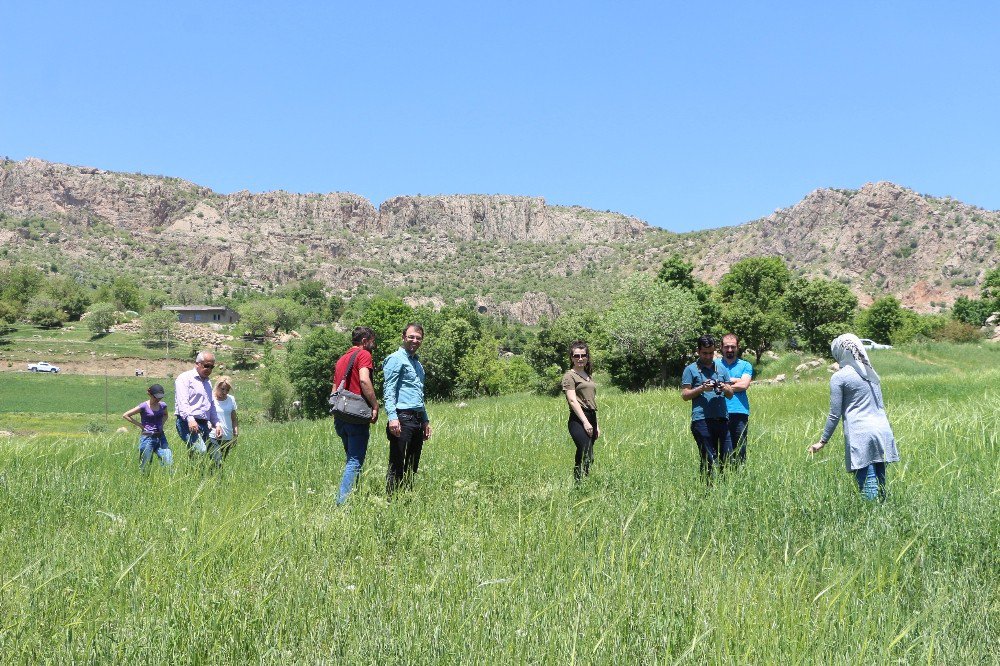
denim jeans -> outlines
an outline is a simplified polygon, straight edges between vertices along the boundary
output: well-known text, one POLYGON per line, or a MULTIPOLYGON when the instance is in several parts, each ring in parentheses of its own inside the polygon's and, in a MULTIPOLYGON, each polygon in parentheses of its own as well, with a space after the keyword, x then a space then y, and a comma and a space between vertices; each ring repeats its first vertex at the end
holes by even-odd
POLYGON ((740 413, 730 413, 728 420, 728 425, 733 452, 733 462, 738 465, 746 461, 746 444, 748 429, 748 423, 749 415, 740 413))
POLYGON ((710 483, 712 473, 716 470, 721 474, 727 461, 732 453, 732 445, 727 418, 712 418, 692 421, 691 426, 691 431, 698 447, 701 459, 700 466, 700 471, 710 483))
POLYGON ((852 470, 859 489, 864 498, 868 500, 884 499, 885 495, 886 471, 886 463, 880 462, 871 464, 866 467, 855 470, 852 470))
POLYGON ((207 419, 195 419, 199 429, 198 433, 191 432, 189 428, 187 419, 177 416, 175 422, 177 433, 186 446, 188 451, 189 457, 193 458, 196 452, 196 447, 199 437, 202 438, 207 449, 210 432, 209 424, 207 419))
POLYGON ((338 505, 343 504, 354 487, 356 479, 364 462, 366 456, 370 433, 370 424, 356 424, 343 421, 335 417, 335 430, 342 440, 345 452, 346 462, 340 485, 339 493, 337 501, 338 505))
POLYGON ((140 455, 140 471, 145 472, 147 470, 153 454, 155 452, 163 466, 170 467, 172 463, 172 452, 167 441, 165 434, 161 433, 157 435, 143 435, 140 437, 138 450, 140 455))

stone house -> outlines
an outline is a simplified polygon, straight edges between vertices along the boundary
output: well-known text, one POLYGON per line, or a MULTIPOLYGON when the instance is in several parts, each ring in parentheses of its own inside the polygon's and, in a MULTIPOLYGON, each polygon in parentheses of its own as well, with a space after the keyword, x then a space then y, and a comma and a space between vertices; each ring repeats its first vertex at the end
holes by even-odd
POLYGON ((180 306, 168 305, 161 309, 173 312, 177 314, 179 322, 184 323, 209 324, 226 324, 238 322, 240 317, 236 311, 226 306, 212 306, 202 305, 180 306))

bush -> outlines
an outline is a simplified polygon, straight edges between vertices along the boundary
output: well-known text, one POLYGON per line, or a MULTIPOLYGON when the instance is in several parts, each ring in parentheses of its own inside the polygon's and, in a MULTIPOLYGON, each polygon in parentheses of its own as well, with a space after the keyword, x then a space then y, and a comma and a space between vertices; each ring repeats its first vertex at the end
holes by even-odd
POLYGON ((100 335, 108 332, 118 321, 118 314, 115 307, 112 303, 104 302, 100 302, 93 305, 88 311, 85 318, 87 328, 95 335, 100 335))
POLYGON ((534 392, 540 395, 558 396, 562 391, 561 381, 564 371, 559 365, 553 364, 544 369, 542 372, 538 373, 532 387, 534 392))
POLYGON ((312 329, 305 338, 290 345, 286 364, 291 384, 300 401, 303 415, 311 419, 321 418, 328 415, 328 398, 330 394, 334 365, 339 357, 351 346, 350 341, 346 335, 326 326, 312 329))
POLYGON ((967 323, 950 320, 942 326, 936 330, 933 334, 934 339, 944 341, 959 343, 974 343, 983 340, 983 335, 980 329, 967 323))
POLYGON ((256 364, 256 355, 255 348, 251 343, 241 342, 232 346, 232 355, 235 368, 243 369, 251 367, 256 364))

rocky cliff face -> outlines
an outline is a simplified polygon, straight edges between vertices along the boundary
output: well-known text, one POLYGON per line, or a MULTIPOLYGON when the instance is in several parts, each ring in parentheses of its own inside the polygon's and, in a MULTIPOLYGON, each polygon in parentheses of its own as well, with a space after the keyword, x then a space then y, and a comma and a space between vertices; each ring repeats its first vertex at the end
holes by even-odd
POLYGON ((0 161, 0 214, 0 245, 49 262, 68 260, 78 269, 133 270, 138 264, 172 277, 165 282, 209 275, 219 278, 210 288, 217 293, 234 284, 256 290, 311 275, 348 294, 364 282, 372 288, 393 287, 416 299, 476 301, 491 311, 528 322, 555 315, 592 289, 588 304, 602 303, 621 276, 635 270, 655 270, 665 257, 678 250, 696 263, 698 275, 714 283, 740 257, 781 255, 793 270, 808 276, 822 275, 851 284, 864 304, 882 293, 894 293, 908 306, 929 312, 951 303, 959 295, 975 295, 983 276, 1000 259, 1000 214, 944 198, 929 197, 887 182, 868 184, 858 191, 819 189, 794 206, 740 226, 679 235, 652 228, 637 218, 576 207, 549 206, 542 198, 495 195, 411 196, 391 198, 377 208, 361 196, 349 193, 303 194, 285 192, 221 194, 177 178, 118 173, 29 159, 0 161))

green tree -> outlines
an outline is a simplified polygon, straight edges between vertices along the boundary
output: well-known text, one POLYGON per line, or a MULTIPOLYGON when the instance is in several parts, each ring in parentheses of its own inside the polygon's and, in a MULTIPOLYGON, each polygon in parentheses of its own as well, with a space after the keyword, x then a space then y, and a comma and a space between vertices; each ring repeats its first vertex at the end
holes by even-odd
POLYGON ((122 311, 141 311, 144 306, 144 302, 141 289, 134 279, 127 277, 118 277, 113 281, 111 289, 111 296, 116 307, 122 311))
POLYGON ((289 379, 300 401, 303 415, 312 420, 328 416, 328 399, 331 392, 334 366, 337 360, 352 345, 348 336, 328 327, 318 327, 311 330, 303 339, 290 343, 286 363, 289 379))
POLYGON ((305 308, 293 300, 286 298, 280 298, 265 300, 265 305, 272 310, 273 322, 273 333, 277 334, 282 330, 289 332, 291 331, 304 321, 307 313, 305 308))
POLYGON ((5 300, 0 300, 0 331, 8 330, 10 328, 16 323, 18 316, 18 309, 17 305, 5 300))
POLYGON ((800 278, 790 284, 785 297, 787 311, 793 323, 793 330, 802 345, 811 352, 819 354, 828 354, 831 341, 839 335, 850 331, 857 305, 857 299, 846 285, 823 278, 810 279, 800 278))
POLYGON ((239 327, 247 335, 257 338, 265 336, 275 325, 275 313, 264 301, 248 301, 237 306, 237 311, 240 316, 239 327))
POLYGON ((45 273, 32 266, 19 266, 9 269, 0 271, 0 300, 18 304, 20 309, 38 294, 45 282, 45 273))
POLYGON ((875 300, 870 307, 862 311, 857 318, 857 333, 862 337, 869 338, 877 342, 888 343, 892 340, 894 333, 903 326, 905 322, 904 311, 898 299, 891 295, 885 295, 875 300))
POLYGON ((673 254, 663 263, 656 278, 667 284, 691 291, 693 292, 698 281, 693 275, 693 265, 687 262, 678 254, 673 254))
POLYGON ((26 313, 28 321, 36 326, 43 328, 57 328, 62 326, 67 319, 66 313, 59 309, 58 304, 50 298, 44 297, 37 297, 27 306, 26 313))
MULTIPOLYGON (((469 351, 477 337, 476 331, 468 321, 461 317, 443 318, 431 325, 425 326, 425 342, 421 347, 419 353, 421 362, 425 369, 425 395, 429 398, 441 399, 450 397, 457 392, 456 382, 463 358, 469 351)), ((394 346, 389 352, 396 351, 394 346)))
POLYGON ((981 297, 985 300, 993 302, 993 309, 1000 310, 1000 266, 989 271, 985 274, 983 283, 981 289, 981 297))
POLYGON ((608 367, 613 383, 621 388, 638 389, 656 382, 665 382, 670 371, 679 366, 678 362, 689 351, 688 346, 700 327, 700 308, 697 298, 689 291, 662 282, 644 274, 636 274, 629 278, 604 315, 603 324, 609 340, 608 367))
POLYGON ((85 288, 70 277, 53 277, 45 286, 45 293, 57 303, 57 307, 65 313, 69 321, 78 321, 91 303, 91 299, 85 288))
POLYGON ((753 257, 736 262, 720 281, 715 294, 721 305, 718 321, 722 329, 720 333, 732 332, 737 335, 742 346, 753 351, 758 364, 764 352, 772 348, 774 342, 785 337, 791 328, 791 323, 785 313, 783 297, 791 280, 791 274, 780 257, 753 257))
POLYGON ((585 309, 562 313, 554 320, 542 319, 534 339, 528 343, 525 349, 525 355, 532 367, 541 372, 554 365, 564 372, 570 365, 570 344, 577 340, 584 340, 591 348, 595 363, 600 363, 601 357, 607 346, 607 337, 604 331, 600 315, 594 310, 585 309))
POLYGON ((143 339, 149 342, 157 342, 162 343, 172 338, 176 338, 176 330, 178 321, 177 316, 174 312, 162 310, 155 310, 142 315, 141 320, 141 332, 143 339))
POLYGON ((340 295, 333 295, 329 297, 327 304, 327 315, 332 323, 339 320, 345 308, 345 301, 340 295))
POLYGON ((283 366, 276 362, 272 351, 269 347, 265 353, 263 361, 263 370, 261 374, 262 402, 265 416, 271 421, 286 421, 290 418, 294 392, 293 387, 283 366))
POLYGON ((86 316, 86 326, 95 336, 107 333, 118 321, 118 314, 114 304, 105 302, 100 302, 92 305, 88 310, 86 316))
POLYGON ((960 296, 956 300, 952 308, 951 315, 954 320, 976 327, 982 327, 994 310, 994 305, 992 301, 987 299, 971 299, 964 296, 960 296))
MULTIPOLYGON (((376 335, 376 347, 373 353, 373 360, 376 371, 376 388, 380 392, 382 376, 381 367, 386 356, 396 351, 400 345, 403 327, 413 319, 414 311, 397 296, 389 294, 375 297, 367 303, 363 314, 357 324, 372 328, 376 335)), ((430 336, 425 335, 429 342, 430 336)))

